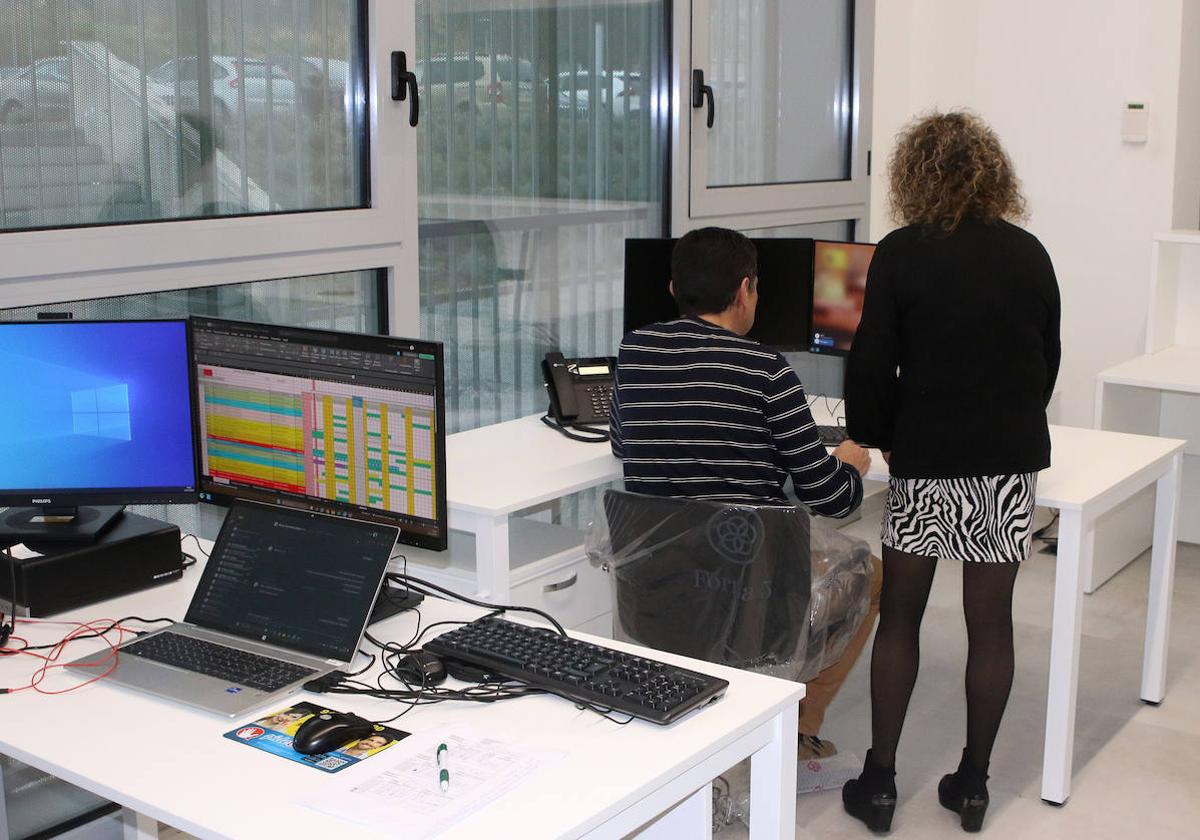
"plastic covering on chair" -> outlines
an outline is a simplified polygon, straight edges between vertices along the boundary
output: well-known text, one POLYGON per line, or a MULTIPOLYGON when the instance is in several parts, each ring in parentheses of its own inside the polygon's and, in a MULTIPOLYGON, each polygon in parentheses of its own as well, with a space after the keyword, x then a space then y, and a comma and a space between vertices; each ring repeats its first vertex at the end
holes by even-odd
POLYGON ((587 551, 592 564, 608 568, 614 588, 614 637, 707 661, 800 681, 810 679, 840 657, 868 611, 871 566, 868 544, 847 536, 796 507, 758 507, 648 496, 613 490, 605 491, 588 534, 587 551))

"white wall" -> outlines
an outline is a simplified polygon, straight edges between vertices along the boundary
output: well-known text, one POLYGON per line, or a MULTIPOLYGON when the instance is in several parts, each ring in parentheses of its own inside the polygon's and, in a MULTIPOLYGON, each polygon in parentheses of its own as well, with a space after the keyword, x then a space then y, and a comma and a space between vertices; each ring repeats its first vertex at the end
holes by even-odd
POLYGON ((1076 425, 1092 425, 1095 373, 1143 351, 1152 234, 1178 225, 1196 226, 1200 203, 1200 135, 1200 91, 1190 83, 1200 78, 1200 39, 1183 40, 1183 31, 1200 31, 1200 0, 1054 0, 889 0, 877 4, 875 71, 871 239, 881 238, 892 226, 886 200, 886 164, 896 133, 914 113, 968 106, 996 128, 1022 178, 1031 213, 1027 227, 1043 241, 1054 262, 1064 300, 1064 358, 1058 397, 1051 408, 1053 421, 1076 425), (1121 143, 1121 110, 1125 100, 1150 102, 1150 142, 1139 146, 1121 143))

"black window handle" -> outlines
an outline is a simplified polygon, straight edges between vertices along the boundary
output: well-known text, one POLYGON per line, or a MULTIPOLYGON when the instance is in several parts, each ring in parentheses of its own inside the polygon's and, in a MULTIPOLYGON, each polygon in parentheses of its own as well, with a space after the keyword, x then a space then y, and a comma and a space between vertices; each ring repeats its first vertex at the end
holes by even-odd
POLYGON ((391 96, 394 101, 405 101, 411 93, 409 122, 412 127, 418 126, 420 108, 418 84, 415 72, 409 71, 407 67, 407 58, 404 51, 395 51, 391 53, 392 73, 392 87, 391 96))
POLYGON ((707 115, 706 124, 709 129, 713 128, 715 116, 715 102, 712 87, 706 84, 704 80, 704 71, 700 69, 693 69, 692 108, 697 109, 703 108, 707 100, 707 115))

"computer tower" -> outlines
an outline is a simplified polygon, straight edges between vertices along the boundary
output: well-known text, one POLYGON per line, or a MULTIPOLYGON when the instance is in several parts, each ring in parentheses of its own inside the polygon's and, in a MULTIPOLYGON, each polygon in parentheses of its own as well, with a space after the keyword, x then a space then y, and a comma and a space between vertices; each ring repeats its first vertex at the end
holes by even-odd
POLYGON ((55 544, 30 547, 44 552, 38 556, 10 561, 8 555, 0 555, 0 601, 7 613, 15 579, 17 614, 38 617, 52 615, 179 579, 183 571, 179 528, 164 522, 124 512, 113 526, 92 544, 55 544))

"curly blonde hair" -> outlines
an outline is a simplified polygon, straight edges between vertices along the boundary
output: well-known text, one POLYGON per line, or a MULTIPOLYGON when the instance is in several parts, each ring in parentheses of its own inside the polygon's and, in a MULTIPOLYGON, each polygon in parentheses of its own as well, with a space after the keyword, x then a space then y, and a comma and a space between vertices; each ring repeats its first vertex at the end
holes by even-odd
POLYGON ((1012 163, 994 132, 978 117, 968 112, 956 111, 947 113, 936 112, 917 118, 901 131, 889 163, 890 199, 893 216, 902 224, 919 225, 934 233, 947 235, 955 231, 964 218, 971 217, 987 222, 1002 220, 1018 221, 1026 217, 1026 205, 1012 163))

